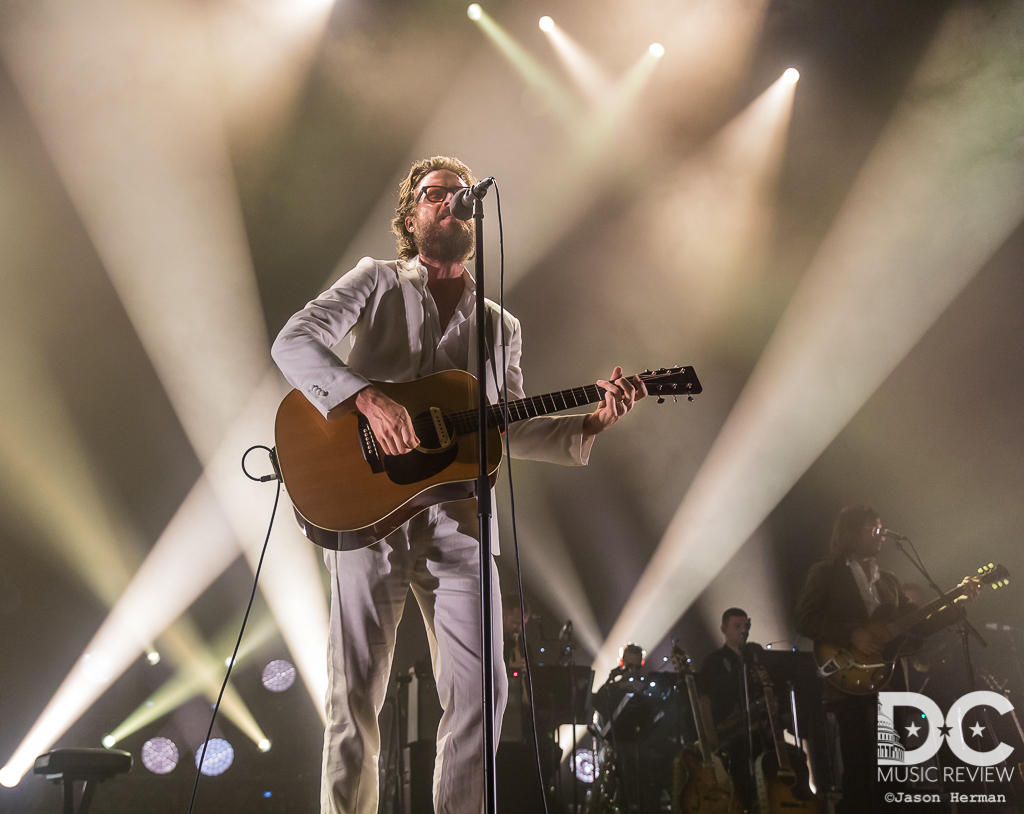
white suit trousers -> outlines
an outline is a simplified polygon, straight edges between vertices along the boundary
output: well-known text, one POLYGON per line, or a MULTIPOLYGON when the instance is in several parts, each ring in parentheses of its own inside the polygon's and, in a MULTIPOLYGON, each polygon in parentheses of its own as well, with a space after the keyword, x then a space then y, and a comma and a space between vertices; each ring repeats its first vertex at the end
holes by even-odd
MULTIPOLYGON (((439 725, 433 791, 435 814, 481 814, 483 809, 482 684, 478 523, 475 498, 430 508, 374 546, 351 552, 324 551, 331 578, 331 613, 328 658, 327 724, 325 733, 321 795, 321 814, 376 814, 378 803, 379 714, 383 705, 392 664, 397 630, 410 587, 423 614, 440 702, 444 711, 439 725)), ((497 571, 492 558, 495 709, 495 744, 507 696, 507 679, 503 665, 500 596, 497 571)))

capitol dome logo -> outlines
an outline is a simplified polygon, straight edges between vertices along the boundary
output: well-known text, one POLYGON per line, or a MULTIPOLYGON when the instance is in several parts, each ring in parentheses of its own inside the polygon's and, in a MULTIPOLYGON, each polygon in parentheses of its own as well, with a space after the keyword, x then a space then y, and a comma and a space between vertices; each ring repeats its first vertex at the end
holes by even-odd
POLYGON ((879 701, 878 708, 877 739, 877 756, 879 760, 903 763, 905 751, 899 739, 898 734, 891 719, 883 711, 881 701, 879 701))

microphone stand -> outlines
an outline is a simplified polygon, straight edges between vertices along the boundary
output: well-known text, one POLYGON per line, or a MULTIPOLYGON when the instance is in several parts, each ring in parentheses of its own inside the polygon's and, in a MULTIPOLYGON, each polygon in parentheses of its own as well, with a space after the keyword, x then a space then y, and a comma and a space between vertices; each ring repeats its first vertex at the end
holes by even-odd
MULTIPOLYGON (((963 608, 959 608, 959 623, 967 673, 967 682, 969 691, 973 692, 975 688, 975 678, 969 648, 969 636, 973 635, 983 647, 987 647, 987 643, 977 630, 966 618, 966 613, 963 608)), ((913 544, 910 538, 893 536, 894 542, 897 548, 921 574, 938 596, 942 597, 946 594, 933 580, 914 549, 914 557, 903 546, 904 541, 908 542, 913 549, 913 544)))
POLYGON ((742 676, 743 702, 741 706, 741 717, 747 736, 747 760, 748 778, 752 780, 755 778, 755 770, 753 717, 751 713, 751 708, 748 663, 749 656, 746 650, 746 645, 749 635, 749 624, 747 629, 744 633, 740 651, 742 676))
MULTIPOLYGON (((967 684, 969 692, 974 692, 976 686, 975 675, 970 650, 970 636, 973 635, 983 647, 988 647, 987 643, 977 630, 967 619, 966 612, 962 607, 958 609, 958 622, 967 675, 967 684)), ((893 538, 897 548, 922 575, 939 597, 946 595, 931 578, 910 539, 901 536, 893 538), (901 543, 908 542, 915 553, 913 557, 907 551, 901 543)), ((988 731, 993 738, 995 732, 987 710, 983 710, 982 715, 986 721, 988 731)), ((987 789, 988 783, 986 779, 983 783, 983 788, 987 789)), ((1005 760, 1001 762, 1005 765, 1005 760)))
POLYGON ((482 192, 472 195, 472 215, 475 225, 476 254, 475 258, 477 366, 478 396, 478 430, 479 472, 476 486, 478 507, 480 552, 481 612, 482 638, 482 686, 485 813, 497 814, 495 745, 495 693, 493 669, 492 584, 491 561, 491 488, 488 473, 488 402, 486 388, 487 346, 483 246, 483 205, 482 192))
POLYGON ((572 796, 573 804, 573 814, 579 814, 578 799, 578 791, 579 781, 577 771, 578 742, 576 736, 577 717, 576 708, 576 689, 573 635, 572 621, 568 620, 563 628, 563 631, 567 641, 567 645, 563 655, 567 654, 569 670, 572 729, 573 748, 570 754, 570 768, 572 775, 573 792, 572 796))

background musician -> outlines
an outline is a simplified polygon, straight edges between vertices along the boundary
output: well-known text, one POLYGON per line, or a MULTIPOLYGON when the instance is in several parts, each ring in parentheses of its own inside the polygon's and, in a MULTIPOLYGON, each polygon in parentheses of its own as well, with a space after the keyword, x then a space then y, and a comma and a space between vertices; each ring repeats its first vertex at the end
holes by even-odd
POLYGON ((712 750, 724 752, 728 759, 728 768, 736 790, 745 808, 753 805, 755 792, 749 770, 748 741, 742 709, 745 703, 743 681, 743 647, 760 647, 747 643, 751 622, 745 611, 737 607, 732 607, 723 612, 720 629, 724 637, 724 644, 705 658, 697 678, 701 704, 712 750))
MULTIPOLYGON (((868 626, 871 617, 881 605, 893 606, 902 614, 914 608, 895 575, 879 568, 876 559, 884 539, 881 518, 872 507, 857 504, 844 507, 837 516, 832 533, 829 558, 811 567, 797 603, 796 626, 799 633, 816 641, 827 641, 838 646, 853 647, 870 656, 880 656, 885 642, 877 638, 868 626)), ((876 790, 878 695, 847 695, 826 682, 823 701, 833 710, 838 725, 842 766, 842 800, 837 810, 840 814, 858 814, 880 810, 882 805, 876 790)), ((897 670, 887 690, 903 690, 902 670, 897 670)), ((978 595, 979 584, 968 580, 970 599, 978 595)))

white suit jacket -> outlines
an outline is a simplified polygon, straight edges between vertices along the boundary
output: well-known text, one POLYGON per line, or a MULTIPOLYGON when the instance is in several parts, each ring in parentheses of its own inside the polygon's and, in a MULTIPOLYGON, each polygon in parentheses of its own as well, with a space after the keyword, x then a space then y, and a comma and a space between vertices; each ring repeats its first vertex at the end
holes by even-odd
MULTIPOLYGON (((273 358, 291 385, 303 393, 326 417, 330 410, 366 386, 369 380, 396 382, 407 381, 446 369, 476 370, 475 335, 475 284, 467 271, 462 275, 467 289, 442 337, 436 307, 427 287, 427 269, 415 258, 409 261, 379 261, 368 257, 285 323, 272 348, 273 358), (345 362, 332 350, 350 333, 352 346, 345 362)), ((538 417, 512 424, 509 429, 510 450, 515 457, 569 465, 586 465, 593 438, 583 441, 583 415, 538 417)), ((505 322, 507 380, 510 399, 522 398, 521 329, 519 321, 506 311, 505 322)), ((486 304, 493 314, 495 364, 499 371, 503 358, 498 306, 487 299, 486 304)), ((489 401, 496 403, 499 389, 488 366, 486 386, 489 401)))

